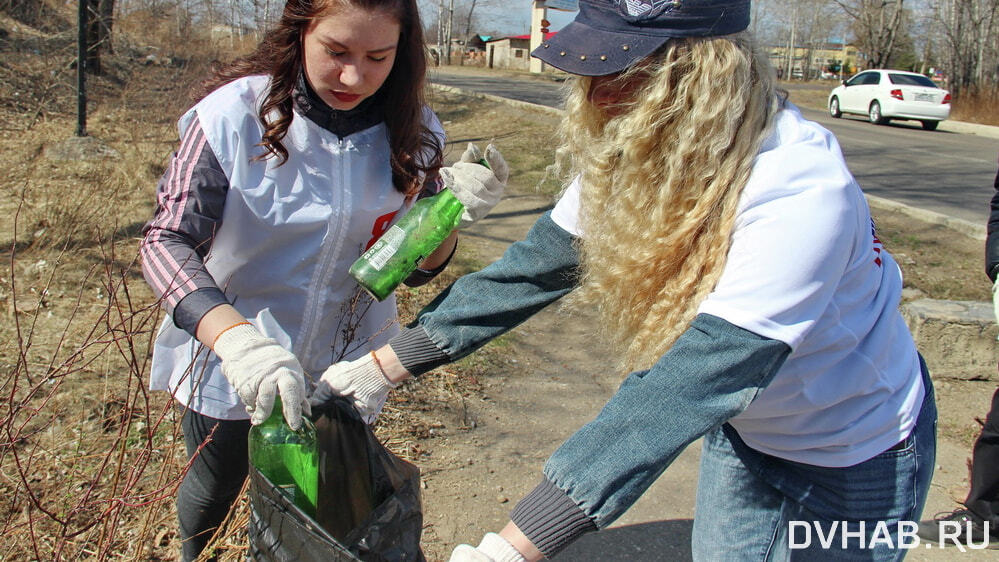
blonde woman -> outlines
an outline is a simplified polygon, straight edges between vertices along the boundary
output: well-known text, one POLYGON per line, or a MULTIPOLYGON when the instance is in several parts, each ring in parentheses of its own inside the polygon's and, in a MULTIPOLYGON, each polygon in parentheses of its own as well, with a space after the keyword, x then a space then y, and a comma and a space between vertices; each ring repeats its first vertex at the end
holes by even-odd
POLYGON ((320 393, 350 395, 359 410, 370 411, 397 381, 462 357, 579 286, 579 297, 597 306, 606 336, 618 344, 623 364, 632 371, 598 416, 562 444, 546 463, 540 485, 514 507, 509 524, 499 533, 488 533, 478 547, 460 545, 452 561, 534 560, 555 555, 583 533, 604 528, 626 511, 691 441, 704 437, 692 545, 695 560, 781 560, 795 556, 898 560, 912 544, 934 467, 936 413, 930 379, 898 309, 902 284, 900 270, 878 240, 862 192, 848 170, 833 134, 806 119, 776 90, 773 72, 748 35, 749 1, 739 0, 581 0, 577 19, 532 54, 577 77, 568 100, 560 167, 573 179, 552 211, 539 219, 524 241, 512 245, 500 261, 461 279, 418 315, 419 320, 369 357, 332 366, 320 380, 320 393), (804 549, 803 525, 829 539, 827 552, 817 539, 804 549))

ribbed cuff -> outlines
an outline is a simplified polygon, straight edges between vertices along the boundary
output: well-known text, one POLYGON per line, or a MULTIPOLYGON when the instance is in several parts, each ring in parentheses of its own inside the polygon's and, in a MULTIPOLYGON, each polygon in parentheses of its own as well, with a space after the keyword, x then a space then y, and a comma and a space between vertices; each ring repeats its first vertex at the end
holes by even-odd
POLYGON ((447 259, 442 264, 435 268, 430 270, 424 269, 417 267, 403 282, 410 287, 418 287, 427 283, 433 279, 446 269, 456 252, 457 246, 457 241, 447 259))
POLYGON ((425 373, 439 366, 451 362, 448 357, 429 337, 425 330, 419 326, 403 329, 399 334, 390 339, 389 344, 403 366, 408 372, 415 376, 425 373))
POLYGON ((195 337, 198 324, 205 314, 216 307, 225 304, 229 304, 228 300, 220 289, 213 287, 206 287, 191 292, 179 301, 173 311, 173 320, 175 325, 195 337))
POLYGON ((545 477, 534 490, 518 502, 511 514, 511 519, 517 526, 547 558, 551 558, 583 534, 597 530, 595 523, 564 492, 545 477))
POLYGON ((350 367, 351 380, 356 390, 357 394, 366 397, 375 395, 383 392, 387 388, 395 388, 395 385, 387 377, 374 358, 373 354, 369 354, 348 364, 352 367, 350 367))

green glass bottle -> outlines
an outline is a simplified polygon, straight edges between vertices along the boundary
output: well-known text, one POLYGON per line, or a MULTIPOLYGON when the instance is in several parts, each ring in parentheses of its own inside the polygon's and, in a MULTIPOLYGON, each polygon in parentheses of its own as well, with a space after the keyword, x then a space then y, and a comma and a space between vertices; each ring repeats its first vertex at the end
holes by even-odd
POLYGON ((280 397, 275 402, 272 413, 262 424, 251 427, 249 434, 249 452, 250 462, 277 487, 290 497, 292 502, 310 517, 315 518, 318 492, 318 454, 316 429, 310 420, 303 418, 303 424, 300 430, 293 431, 284 420, 280 397))
POLYGON ((413 272, 421 261, 439 247, 457 225, 465 206, 445 187, 436 195, 418 200, 413 206, 397 223, 392 226, 351 266, 349 273, 363 288, 379 301, 384 300, 404 280, 413 272))

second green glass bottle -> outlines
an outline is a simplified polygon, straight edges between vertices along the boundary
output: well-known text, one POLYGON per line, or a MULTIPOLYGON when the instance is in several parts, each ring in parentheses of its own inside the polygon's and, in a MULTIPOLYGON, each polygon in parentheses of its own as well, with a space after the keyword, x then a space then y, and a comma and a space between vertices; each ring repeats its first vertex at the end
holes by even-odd
POLYGON ((435 195, 418 200, 413 206, 397 223, 392 226, 351 266, 349 273, 363 288, 379 301, 383 300, 394 291, 397 286, 411 274, 422 260, 434 252, 459 223, 464 207, 449 189, 445 188, 435 195))

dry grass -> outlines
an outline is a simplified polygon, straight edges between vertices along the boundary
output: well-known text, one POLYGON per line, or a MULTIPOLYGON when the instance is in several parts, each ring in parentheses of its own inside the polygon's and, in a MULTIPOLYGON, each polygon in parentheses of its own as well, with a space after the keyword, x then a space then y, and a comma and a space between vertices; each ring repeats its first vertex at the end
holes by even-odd
POLYGON ((951 116, 954 120, 970 122, 995 126, 999 126, 999 87, 970 92, 966 92, 953 101, 951 116))

